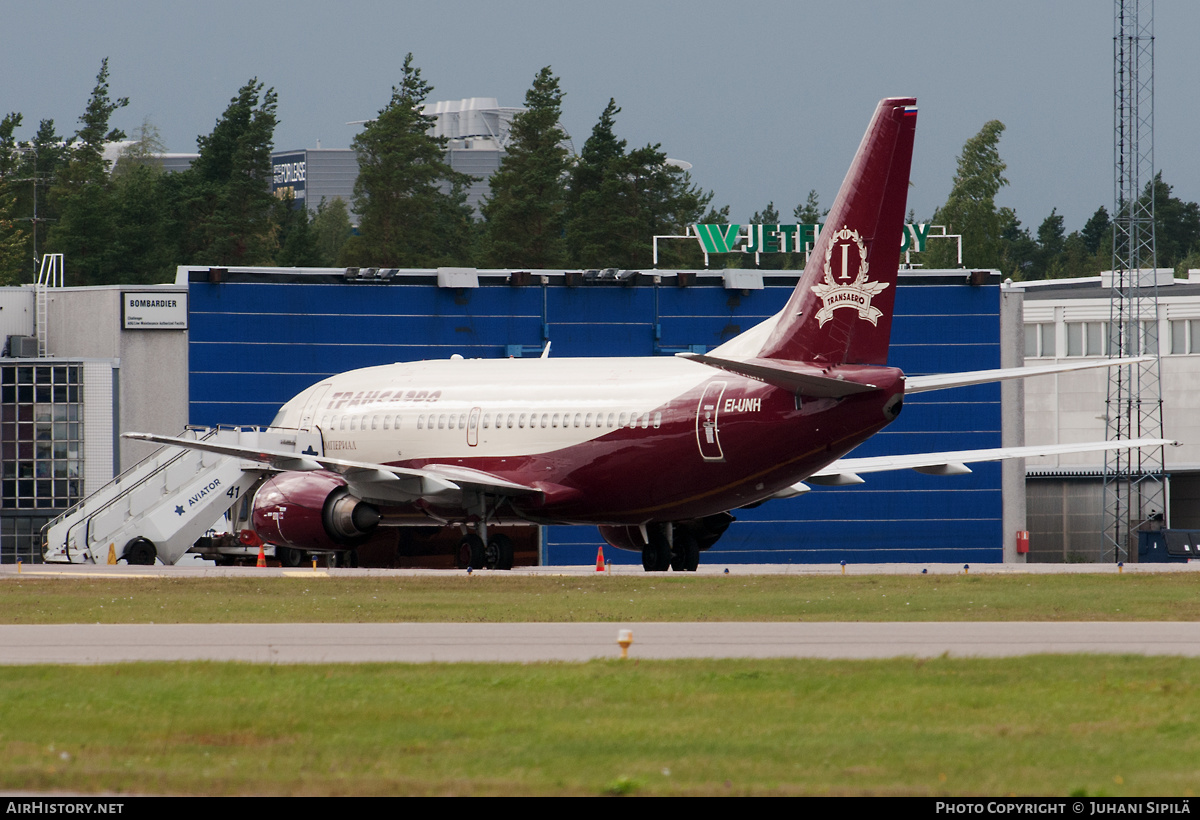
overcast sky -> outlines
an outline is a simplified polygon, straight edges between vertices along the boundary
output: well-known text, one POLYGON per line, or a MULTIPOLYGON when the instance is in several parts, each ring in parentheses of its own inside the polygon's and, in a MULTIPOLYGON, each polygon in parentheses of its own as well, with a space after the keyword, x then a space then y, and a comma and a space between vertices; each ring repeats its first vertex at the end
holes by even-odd
MULTIPOLYGON (((21 137, 31 137, 41 118, 54 118, 60 134, 74 133, 103 57, 110 57, 111 93, 131 100, 112 123, 130 133, 147 117, 157 126, 171 151, 194 151, 196 135, 208 133, 240 85, 255 76, 279 93, 276 149, 348 147, 359 125, 386 104, 408 51, 434 88, 430 101, 495 96, 503 106, 519 105, 537 70, 550 64, 565 90, 564 124, 579 149, 611 96, 621 107, 616 132, 634 147, 657 141, 670 156, 693 163, 692 178, 742 223, 771 200, 786 217, 812 187, 829 206, 878 98, 915 94, 920 110, 909 206, 925 219, 946 199, 962 144, 992 118, 1008 126, 999 146, 1010 184, 999 196, 1032 230, 1057 206, 1069 230, 1080 228, 1097 207, 1113 203, 1113 7, 1109 0, 1007 0, 1001 4, 943 0, 807 2, 574 2, 295 0, 289 2, 138 0, 47 3, 3 0, 0 4, 0 110, 25 114, 21 137)), ((1181 198, 1200 201, 1200 164, 1194 156, 1200 116, 1196 98, 1200 5, 1192 0, 1158 0, 1156 7, 1156 165, 1181 198)))

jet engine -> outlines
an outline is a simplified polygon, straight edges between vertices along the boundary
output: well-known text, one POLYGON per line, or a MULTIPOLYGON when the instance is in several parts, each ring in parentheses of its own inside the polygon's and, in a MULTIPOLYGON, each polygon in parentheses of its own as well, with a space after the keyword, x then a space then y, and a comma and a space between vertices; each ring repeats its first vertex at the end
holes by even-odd
MULTIPOLYGON (((700 518, 674 522, 673 526, 676 533, 685 532, 695 539, 699 550, 704 551, 713 546, 736 519, 728 511, 700 518)), ((640 552, 644 550, 645 542, 638 527, 629 525, 602 525, 597 527, 601 535, 609 545, 622 550, 640 552)), ((652 524, 647 526, 647 534, 653 537, 662 530, 663 524, 652 524)))
POLYGON ((382 518, 376 507, 351 495, 345 481, 338 474, 322 471, 282 473, 265 482, 255 495, 252 507, 252 521, 255 531, 268 543, 304 550, 327 550, 350 549, 364 542, 382 518))
POLYGON ((677 571, 695 571, 698 566, 700 552, 711 547, 735 519, 728 511, 704 517, 667 524, 651 523, 642 528, 629 525, 606 525, 598 527, 601 535, 608 544, 619 549, 641 552, 644 569, 648 571, 665 571, 669 567, 677 571))

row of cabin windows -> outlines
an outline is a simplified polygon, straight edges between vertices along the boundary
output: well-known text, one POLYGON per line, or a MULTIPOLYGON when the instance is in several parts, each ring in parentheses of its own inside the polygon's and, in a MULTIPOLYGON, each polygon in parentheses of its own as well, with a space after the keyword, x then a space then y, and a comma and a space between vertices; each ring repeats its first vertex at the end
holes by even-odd
MULTIPOLYGON (((634 427, 659 429, 662 421, 662 413, 613 412, 603 413, 527 413, 484 413, 480 420, 483 429, 568 428, 612 428, 634 427)), ((355 431, 400 429, 402 416, 398 414, 363 416, 349 414, 341 416, 333 415, 322 419, 322 428, 331 431, 355 431)), ((416 429, 467 429, 471 422, 470 413, 452 413, 448 414, 422 414, 417 417, 416 429)))

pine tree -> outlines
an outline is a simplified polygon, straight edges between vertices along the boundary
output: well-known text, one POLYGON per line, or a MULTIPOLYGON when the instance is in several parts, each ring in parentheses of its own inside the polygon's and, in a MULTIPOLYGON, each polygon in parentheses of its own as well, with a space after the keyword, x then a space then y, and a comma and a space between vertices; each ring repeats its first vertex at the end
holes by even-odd
POLYGON ((761 212, 755 212, 750 219, 751 224, 779 224, 781 216, 772 199, 768 204, 761 212))
POLYGON ((348 263, 357 265, 417 267, 467 261, 470 255, 470 211, 465 199, 465 188, 471 177, 452 170, 444 159, 448 140, 428 133, 434 118, 423 114, 422 107, 432 87, 423 80, 410 52, 405 58, 401 83, 393 87, 391 100, 353 141, 360 170, 354 187, 355 209, 360 218, 359 236, 352 238, 342 250, 348 263))
POLYGON ((1066 239, 1063 216, 1057 214, 1056 208, 1052 208, 1051 214, 1042 222, 1037 231, 1039 274, 1036 278, 1043 278, 1047 279, 1060 278, 1065 275, 1065 263, 1060 257, 1065 249, 1066 239))
POLYGON ((187 172, 168 176, 166 181, 175 221, 174 229, 178 239, 178 257, 194 264, 249 265, 271 263, 275 250, 274 198, 268 190, 277 104, 276 92, 253 78, 237 92, 209 135, 197 137, 199 156, 187 172))
MULTIPOLYGON (((1021 223, 1013 209, 1006 207, 998 210, 998 219, 1000 226, 1000 260, 995 266, 1004 274, 1018 281, 1042 278, 1038 257, 1039 249, 1037 243, 1027 228, 1023 228, 1021 223)), ((927 260, 933 255, 926 253, 926 266, 950 267, 946 264, 938 265, 927 260)), ((939 250, 945 254, 945 247, 939 250)))
POLYGON ((1107 251, 1111 254, 1111 222, 1106 208, 1101 206, 1089 219, 1081 232, 1081 236, 1085 243, 1087 251, 1091 254, 1096 254, 1102 251, 1107 251))
POLYGON ((625 157, 626 141, 617 138, 614 131, 615 117, 622 110, 616 105, 615 99, 611 98, 588 139, 584 144, 578 161, 572 169, 570 191, 572 201, 576 203, 587 194, 599 191, 604 181, 613 175, 615 165, 625 157))
POLYGON ((805 202, 796 206, 793 212, 793 216, 799 224, 814 224, 821 223, 829 209, 821 209, 816 189, 810 189, 805 202))
POLYGON ((112 181, 109 176, 109 162, 102 157, 105 144, 125 139, 124 131, 109 127, 111 115, 128 104, 128 98, 113 99, 109 96, 108 61, 104 58, 78 130, 67 146, 68 161, 58 174, 49 192, 48 201, 57 211, 57 222, 52 225, 47 240, 47 252, 64 254, 64 266, 69 284, 103 284, 119 282, 122 263, 116 241, 118 228, 112 181))
POLYGON ((129 104, 127 96, 112 100, 109 96, 108 69, 108 59, 104 58, 85 112, 80 118, 81 125, 71 143, 71 161, 83 164, 93 173, 100 171, 107 172, 109 165, 102 157, 105 144, 126 139, 125 131, 109 127, 112 114, 129 104))
POLYGON ((20 126, 23 119, 21 113, 13 112, 0 119, 0 285, 17 285, 27 276, 29 268, 27 249, 28 236, 22 225, 18 202, 20 158, 14 136, 15 129, 20 126))
POLYGON ((1164 181, 1160 170, 1151 181, 1146 184, 1141 199, 1144 203, 1153 198, 1153 207, 1157 261, 1158 267, 1174 267, 1195 251, 1200 251, 1200 205, 1195 202, 1186 202, 1172 195, 1173 187, 1164 181))
POLYGON ((21 284, 23 280, 28 278, 29 263, 26 255, 27 245, 27 236, 20 223, 11 215, 15 210, 16 196, 7 190, 6 186, 0 185, 0 286, 9 286, 21 284))
POLYGON ((622 256, 620 234, 629 232, 632 228, 623 217, 618 199, 621 189, 619 164, 624 160, 626 142, 617 138, 614 131, 615 117, 621 110, 611 98, 582 149, 579 159, 572 170, 569 197, 570 204, 567 233, 569 256, 573 263, 586 267, 606 267, 620 264, 617 259, 622 256))
MULTIPOLYGON (((1 184, 9 198, 1 211, 11 223, 8 235, 9 260, 13 258, 11 242, 15 232, 20 232, 24 246, 20 255, 22 259, 17 268, 5 266, 10 283, 31 283, 36 273, 36 258, 46 245, 47 226, 56 223, 57 211, 49 201, 48 192, 66 162, 67 146, 56 132, 53 119, 46 119, 41 121, 33 139, 18 146, 10 130, 7 142, 5 169, 0 175, 6 180, 1 184)), ((20 125, 21 115, 13 112, 6 119, 13 128, 20 125)))
POLYGON ((58 211, 50 196, 50 191, 69 160, 68 144, 58 135, 54 119, 42 119, 31 143, 32 150, 23 155, 22 166, 17 176, 30 181, 22 185, 18 198, 20 212, 31 219, 29 259, 34 260, 46 247, 49 228, 57 222, 58 211))
POLYGON ((491 194, 481 209, 485 222, 483 237, 483 258, 487 264, 505 267, 559 268, 566 264, 566 244, 564 236, 567 187, 568 153, 564 145, 568 137, 560 125, 562 94, 558 81, 548 65, 539 72, 525 97, 526 110, 513 117, 506 154, 490 182, 491 194))
MULTIPOLYGON (((791 254, 773 253, 759 254, 758 265, 754 265, 754 255, 747 254, 748 266, 756 267, 766 270, 779 270, 784 268, 791 254)), ((776 225, 780 223, 781 216, 772 199, 761 212, 756 212, 751 216, 750 224, 755 225, 761 224, 770 225, 776 225)))
POLYGON ((278 250, 275 260, 276 265, 284 267, 310 267, 321 266, 323 259, 318 248, 316 233, 312 230, 312 221, 305 206, 296 206, 292 197, 277 201, 276 221, 279 227, 278 250))
POLYGON ((153 283, 173 281, 176 263, 175 250, 168 233, 166 187, 166 175, 157 163, 129 164, 113 180, 115 220, 118 227, 115 243, 120 262, 119 281, 123 283, 153 283))
POLYGON ((316 215, 312 219, 311 228, 316 238, 316 244, 322 266, 335 266, 340 263, 342 248, 353 233, 347 206, 344 200, 335 196, 332 201, 327 202, 323 197, 318 206, 316 215))
MULTIPOLYGON (((616 137, 613 129, 619 108, 611 98, 584 147, 572 175, 567 241, 573 263, 586 267, 648 267, 652 261, 652 243, 654 235, 683 235, 691 224, 701 220, 713 196, 693 186, 689 174, 668 162, 660 145, 654 144, 625 153, 626 142, 616 137)), ((660 249, 660 266, 670 266, 693 255, 685 248, 668 246, 660 249)))
POLYGON ((135 133, 133 143, 124 148, 113 166, 112 177, 117 227, 116 242, 121 261, 121 281, 125 283, 152 283, 173 281, 174 275, 174 250, 168 232, 165 174, 160 160, 166 148, 157 129, 147 118, 135 133))

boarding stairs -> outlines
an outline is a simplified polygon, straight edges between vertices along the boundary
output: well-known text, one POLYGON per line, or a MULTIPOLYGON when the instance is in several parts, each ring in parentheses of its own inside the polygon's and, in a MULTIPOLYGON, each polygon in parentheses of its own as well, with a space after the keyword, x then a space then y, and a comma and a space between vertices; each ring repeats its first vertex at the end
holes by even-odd
MULTIPOLYGON (((47 563, 109 563, 111 552, 114 559, 143 564, 154 563, 155 558, 166 564, 177 564, 216 521, 247 495, 267 471, 263 464, 236 457, 165 445, 45 526, 42 531, 43 558, 47 563)), ((189 427, 180 436, 227 445, 304 454, 322 454, 320 434, 233 427, 189 427)))

